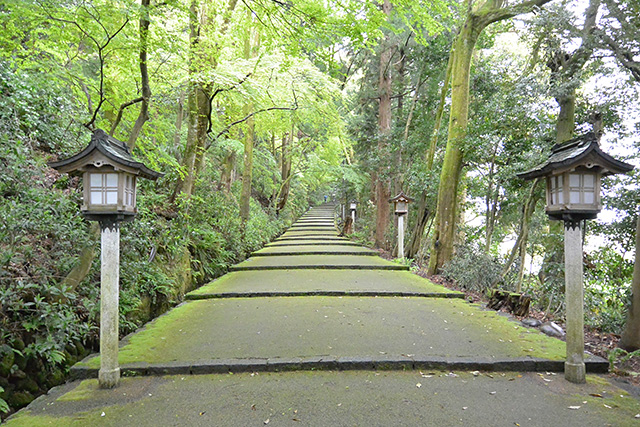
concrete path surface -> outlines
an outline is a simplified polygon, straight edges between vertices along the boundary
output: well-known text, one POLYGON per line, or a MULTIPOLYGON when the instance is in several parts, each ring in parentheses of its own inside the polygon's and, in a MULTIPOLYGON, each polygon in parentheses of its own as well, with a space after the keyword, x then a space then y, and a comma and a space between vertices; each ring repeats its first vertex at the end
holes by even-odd
MULTIPOLYGON (((96 379, 100 358, 93 355, 72 368, 73 381, 50 392, 10 419, 7 425, 192 425, 249 426, 254 425, 389 426, 394 425, 535 426, 640 425, 638 400, 610 383, 605 376, 590 375, 587 385, 577 386, 563 380, 564 343, 527 328, 502 315, 465 302, 462 294, 445 289, 409 272, 405 265, 380 259, 375 252, 341 238, 333 225, 334 206, 326 205, 311 209, 290 230, 218 279, 187 295, 187 301, 123 340, 119 356, 124 379, 115 390, 98 390, 96 379)), ((606 372, 607 361, 589 356, 586 369, 593 373, 606 372)))

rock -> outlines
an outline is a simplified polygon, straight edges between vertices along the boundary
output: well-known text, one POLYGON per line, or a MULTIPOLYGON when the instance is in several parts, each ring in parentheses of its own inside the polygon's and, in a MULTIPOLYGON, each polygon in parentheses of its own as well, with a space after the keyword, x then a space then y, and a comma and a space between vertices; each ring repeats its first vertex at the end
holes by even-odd
POLYGON ((525 318, 527 319, 523 319, 521 322, 524 326, 531 327, 538 327, 542 324, 539 320, 532 318, 525 318))
POLYGON ((27 360, 26 369, 24 369, 28 372, 37 372, 41 371, 45 369, 45 366, 42 360, 38 357, 31 357, 27 360))
POLYGON ((75 357, 78 355, 76 346, 74 344, 70 343, 68 343, 65 347, 65 352, 70 354, 70 355, 75 357))
POLYGON ((27 360, 26 359, 23 355, 19 354, 15 354, 15 358, 14 363, 15 364, 17 365, 18 369, 22 370, 26 369, 27 364, 27 360))
POLYGON ((65 375, 63 371, 59 369, 54 369, 49 375, 46 384, 48 388, 52 388, 53 387, 61 384, 64 383, 65 379, 65 375))
POLYGON ((21 352, 25 349, 25 344, 23 340, 17 337, 13 339, 13 340, 11 343, 12 347, 17 350, 21 352))
POLYGON ((19 380, 16 384, 16 389, 19 390, 23 391, 27 391, 33 394, 39 393, 40 392, 40 388, 37 383, 33 379, 29 378, 24 378, 26 379, 19 380))
POLYGON ((545 322, 540 328, 541 331, 546 334, 550 336, 557 337, 563 337, 565 334, 562 328, 554 322, 545 322))
POLYGON ((68 366, 70 366, 76 363, 77 361, 77 357, 73 355, 66 350, 64 352, 65 357, 65 361, 64 363, 68 366))
POLYGON ((8 352, 6 352, 4 348, 0 349, 0 376, 7 377, 10 375, 11 369, 14 363, 15 359, 15 355, 13 351, 7 346, 2 346, 8 348, 8 352))
POLYGON ((30 392, 24 391, 17 391, 12 393, 8 396, 7 403, 13 408, 18 409, 28 405, 28 404, 32 402, 35 398, 30 392))
POLYGON ((85 357, 87 353, 87 351, 84 346, 80 341, 79 341, 75 343, 76 350, 76 354, 81 358, 85 357))
POLYGON ((10 378, 15 381, 27 378, 27 374, 23 371, 19 369, 18 369, 11 373, 11 375, 10 378))

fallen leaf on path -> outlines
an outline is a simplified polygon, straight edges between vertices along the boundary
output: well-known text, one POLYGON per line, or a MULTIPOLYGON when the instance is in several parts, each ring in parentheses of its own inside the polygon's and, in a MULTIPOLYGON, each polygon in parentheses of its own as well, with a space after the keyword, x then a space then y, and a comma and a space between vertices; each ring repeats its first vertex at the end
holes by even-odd
POLYGON ((603 406, 609 409, 613 408, 612 407, 606 404, 603 404, 603 406))
POLYGON ((201 416, 205 414, 206 412, 207 411, 202 411, 198 414, 201 416))
POLYGON ((251 410, 256 411, 256 405, 254 404, 251 405, 251 410))
POLYGON ((570 406, 567 408, 574 410, 580 409, 582 407, 580 406, 570 406))
POLYGON ((419 388, 423 385, 421 383, 417 383, 416 386, 418 388, 419 388))
POLYGON ((265 424, 263 425, 269 424, 270 420, 271 419, 266 419, 263 423, 265 424))
POLYGON ((589 395, 594 397, 603 398, 603 396, 601 394, 597 393, 590 393, 589 395))

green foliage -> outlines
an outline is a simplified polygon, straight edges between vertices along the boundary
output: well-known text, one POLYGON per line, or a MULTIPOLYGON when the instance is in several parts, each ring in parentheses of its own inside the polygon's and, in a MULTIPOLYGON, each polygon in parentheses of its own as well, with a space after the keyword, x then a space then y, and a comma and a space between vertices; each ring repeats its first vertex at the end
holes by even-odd
POLYGON ((626 309, 630 303, 631 285, 633 270, 633 264, 629 261, 624 259, 621 254, 610 247, 603 247, 591 253, 586 257, 584 282, 585 288, 585 311, 590 314, 585 318, 587 325, 597 328, 602 331, 620 334, 623 329, 626 316, 626 309))
MULTIPOLYGON (((0 412, 4 413, 8 413, 10 410, 9 406, 5 400, 1 398, 0 399, 0 412)), ((0 393, 2 393, 4 392, 4 388, 0 386, 0 393)))
POLYGON ((623 364, 633 358, 640 356, 640 350, 636 350, 632 352, 628 352, 621 348, 617 347, 608 352, 609 372, 616 372, 615 363, 623 364))
POLYGON ((499 261, 492 256, 487 254, 476 244, 472 243, 456 247, 456 256, 449 263, 444 266, 442 275, 449 280, 454 280, 461 288, 475 291, 484 292, 491 288, 492 284, 499 279, 502 267, 499 261))

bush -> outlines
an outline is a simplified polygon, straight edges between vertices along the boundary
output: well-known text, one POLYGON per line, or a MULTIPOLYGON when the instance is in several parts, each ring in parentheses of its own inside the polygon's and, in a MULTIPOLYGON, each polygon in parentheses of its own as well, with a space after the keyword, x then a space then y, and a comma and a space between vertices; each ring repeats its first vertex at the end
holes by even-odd
POLYGON ((457 246, 454 258, 444 266, 442 275, 449 280, 453 280, 464 289, 483 292, 491 288, 492 284, 499 280, 502 269, 501 265, 496 258, 483 252, 477 244, 470 243, 465 245, 457 246))

